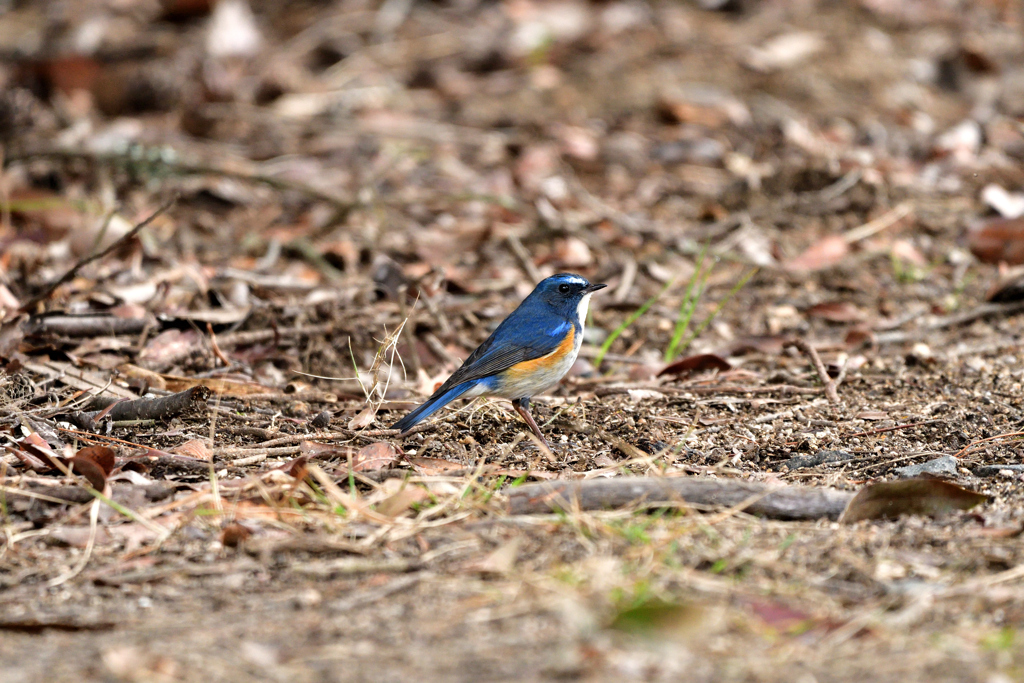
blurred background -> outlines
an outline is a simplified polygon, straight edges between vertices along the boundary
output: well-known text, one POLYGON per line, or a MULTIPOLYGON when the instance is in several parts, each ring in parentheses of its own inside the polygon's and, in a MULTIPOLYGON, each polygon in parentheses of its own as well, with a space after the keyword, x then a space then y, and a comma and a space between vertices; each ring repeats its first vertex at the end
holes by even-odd
POLYGON ((104 0, 0 1, 0 438, 0 668, 3 681, 198 680, 983 681, 1019 681, 1022 664, 1022 378, 1024 219, 1024 20, 1020 0, 104 0), (580 358, 567 379, 533 407, 557 454, 534 450, 506 401, 455 406, 404 440, 385 429, 433 391, 545 275, 569 270, 610 286, 595 296, 580 358), (529 479, 599 482, 624 474, 702 479, 748 491, 711 516, 707 505, 556 515, 508 515, 511 488, 529 479), (924 473, 959 481, 916 480, 867 502, 900 520, 842 524, 754 519, 752 506, 780 483, 845 489, 924 473), (49 465, 73 455, 135 511, 130 524, 49 465), (630 621, 670 632, 666 648, 607 635, 630 621), (934 506, 914 507, 920 491, 940 490, 934 506))
MULTIPOLYGON (((0 308, 10 311, 77 258, 118 237, 174 192, 179 204, 144 234, 135 259, 104 275, 112 299, 65 292, 76 311, 124 302, 167 311, 302 301, 364 304, 415 296, 498 294, 495 303, 526 294, 538 278, 566 269, 612 285, 611 295, 596 303, 594 343, 648 297, 670 286, 653 311, 664 319, 644 332, 625 332, 614 350, 643 352, 643 339, 653 339, 652 358, 662 354, 681 297, 703 247, 722 262, 709 280, 709 306, 753 265, 762 269, 738 295, 740 316, 723 314, 706 344, 719 345, 737 336, 807 330, 818 324, 801 313, 838 293, 858 306, 857 321, 956 308, 965 294, 981 299, 998 275, 976 264, 1020 261, 1024 136, 1024 39, 1019 1, 952 1, 534 1, 248 2, 244 0, 7 1, 0 19, 0 136, 4 157, 0 308)), ((442 343, 459 356, 453 330, 442 324, 442 343)))

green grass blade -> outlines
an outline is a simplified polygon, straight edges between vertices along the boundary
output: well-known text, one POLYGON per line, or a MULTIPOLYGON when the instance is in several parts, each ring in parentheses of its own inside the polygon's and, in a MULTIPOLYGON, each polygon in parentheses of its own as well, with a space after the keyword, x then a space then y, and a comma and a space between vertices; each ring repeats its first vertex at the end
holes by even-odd
POLYGON ((727 294, 716 306, 710 314, 681 344, 679 350, 681 352, 687 348, 692 341, 704 331, 720 312, 726 303, 757 273, 759 269, 755 267, 742 276, 727 294))
POLYGON ((699 256, 695 271, 692 275, 680 306, 680 314, 678 318, 671 342, 665 353, 665 362, 669 362, 675 357, 679 343, 689 327, 693 315, 696 310, 697 303, 702 295, 714 265, 703 271, 707 253, 708 245, 705 245, 699 256))
POLYGON ((652 305, 674 284, 675 278, 664 285, 660 291, 646 301, 632 314, 610 334, 601 346, 599 351, 594 360, 594 364, 595 368, 599 368, 603 359, 614 342, 625 330, 649 310, 652 305))

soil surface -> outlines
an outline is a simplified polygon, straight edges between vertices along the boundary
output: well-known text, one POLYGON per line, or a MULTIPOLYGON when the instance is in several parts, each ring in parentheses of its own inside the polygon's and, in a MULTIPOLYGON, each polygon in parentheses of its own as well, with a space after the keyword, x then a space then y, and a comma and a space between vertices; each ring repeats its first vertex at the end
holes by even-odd
POLYGON ((277 2, 150 0, 101 2, 15 3, 0 17, 0 524, 0 678, 6 683, 73 681, 1014 681, 1024 676, 1024 545, 1021 264, 1024 260, 1024 15, 1019 2, 632 1, 277 2), (403 437, 388 427, 432 392, 545 275, 572 271, 609 287, 594 296, 580 357, 562 384, 532 404, 551 451, 536 442, 507 401, 458 402, 403 437), (663 494, 590 506, 535 487, 627 477, 655 486, 685 478, 719 486, 708 499, 663 494), (800 502, 820 493, 844 502, 859 491, 847 509, 812 514, 800 502), (795 486, 796 513, 771 507, 795 486))

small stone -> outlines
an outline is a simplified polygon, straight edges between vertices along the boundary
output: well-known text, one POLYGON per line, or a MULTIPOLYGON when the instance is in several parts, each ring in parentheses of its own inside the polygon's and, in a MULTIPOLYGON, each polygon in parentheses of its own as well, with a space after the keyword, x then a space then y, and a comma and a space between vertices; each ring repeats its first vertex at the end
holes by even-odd
POLYGON ((853 459, 853 455, 845 451, 839 450, 822 450, 812 455, 806 456, 796 456, 788 460, 782 464, 791 470, 800 469, 817 466, 822 464, 843 462, 853 459))
POLYGON ((315 429, 323 429, 329 426, 332 415, 330 411, 325 410, 316 415, 310 422, 310 426, 315 429))
POLYGON ((923 474, 931 474, 935 475, 942 474, 956 475, 958 470, 959 460, 951 456, 945 456, 923 463, 910 465, 896 469, 897 474, 901 477, 906 478, 914 477, 923 474))

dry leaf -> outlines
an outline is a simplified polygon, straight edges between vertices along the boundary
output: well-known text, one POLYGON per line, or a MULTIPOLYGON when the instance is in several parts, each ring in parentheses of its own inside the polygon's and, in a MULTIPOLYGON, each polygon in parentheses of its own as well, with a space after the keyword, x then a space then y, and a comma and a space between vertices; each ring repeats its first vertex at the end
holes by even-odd
POLYGON ((47 472, 58 468, 55 462, 63 462, 63 460, 38 433, 34 432, 16 441, 18 448, 8 448, 7 450, 12 453, 33 470, 41 472, 47 472))
POLYGON ((246 59, 254 57, 260 50, 263 42, 260 30, 252 10, 246 0, 221 0, 215 5, 207 27, 206 44, 206 53, 216 59, 232 57, 246 59))
POLYGON ((170 452, 176 454, 181 454, 201 460, 208 461, 212 459, 213 455, 211 451, 204 441, 197 439, 193 439, 173 448, 170 452))
POLYGON ((200 344, 199 334, 193 330, 168 329, 152 338, 138 355, 139 360, 158 365, 168 363, 180 358, 185 357, 200 344))
POLYGON ((9 205, 12 214, 24 218, 29 222, 37 224, 45 230, 49 236, 58 238, 82 228, 85 222, 86 217, 80 204, 50 191, 31 189, 19 189, 10 192, 9 205))
POLYGON ((135 380, 144 381, 150 387, 162 390, 166 390, 167 386, 163 376, 156 372, 127 363, 124 363, 117 366, 117 370, 129 380, 135 380))
POLYGON ((808 317, 826 320, 830 322, 843 323, 859 322, 865 319, 866 314, 853 303, 845 301, 834 301, 817 304, 807 309, 806 313, 808 317))
POLYGON ((360 449, 352 458, 352 468, 356 471, 375 471, 387 468, 396 463, 400 455, 399 450, 392 444, 385 442, 374 442, 360 449))
MULTIPOLYGON (((47 535, 48 539, 71 547, 82 548, 86 547, 93 532, 89 526, 60 526, 51 529, 47 535)), ((101 527, 96 530, 94 542, 97 546, 107 545, 114 540, 107 528, 101 527)))
POLYGON ((818 627, 822 627, 826 630, 831 631, 838 627, 839 623, 824 621, 805 612, 780 602, 764 599, 766 600, 752 600, 747 603, 750 610, 767 626, 773 631, 780 634, 799 635, 818 627))
POLYGON ((820 34, 812 32, 792 32, 773 37, 764 42, 760 47, 749 47, 742 63, 754 70, 765 73, 794 67, 827 47, 828 43, 820 34))
POLYGON ((557 170, 560 160, 557 148, 553 145, 547 144, 529 145, 524 149, 516 161, 514 168, 514 173, 518 182, 527 192, 535 192, 540 188, 542 181, 554 174, 557 170))
MULTIPOLYGON (((308 474, 308 463, 310 458, 310 454, 304 454, 281 465, 278 469, 292 477, 298 481, 304 480, 308 474)), ((309 442, 303 442, 304 445, 309 442)))
POLYGON ((349 423, 348 428, 352 430, 362 429, 368 426, 372 423, 380 406, 369 402, 349 423))
POLYGON ((376 507, 376 511, 389 517, 396 517, 406 512, 414 505, 430 499, 431 494, 422 487, 413 485, 407 485, 392 495, 381 501, 376 507))
POLYGON ((875 340, 875 334, 872 330, 861 327, 854 327, 848 331, 844 338, 844 346, 849 350, 858 349, 873 344, 875 340))
POLYGON ((21 306, 20 302, 7 287, 6 285, 0 284, 0 320, 3 319, 5 311, 15 311, 21 306))
POLYGON ((107 672, 115 678, 122 681, 151 681, 155 682, 172 681, 178 678, 180 673, 178 664, 168 656, 150 654, 141 648, 128 645, 118 645, 105 650, 101 654, 101 660, 107 672))
POLYGON ((987 221, 968 233, 968 239, 970 250, 982 262, 995 264, 1002 262, 1012 265, 1018 265, 1024 263, 1024 218, 1010 219, 997 218, 987 221))
POLYGON ((710 370, 726 371, 732 369, 730 363, 723 358, 715 354, 697 354, 674 362, 664 367, 658 374, 658 376, 669 375, 683 375, 710 370))
POLYGON ((93 463, 102 470, 105 475, 109 476, 113 471, 116 459, 114 450, 106 446, 89 446, 79 450, 75 456, 71 458, 70 462, 76 463, 88 461, 93 463))
POLYGON ((522 543, 522 537, 517 537, 502 545, 478 561, 470 563, 466 568, 467 570, 485 574, 502 575, 510 573, 514 569, 522 543))
POLYGON ((988 500, 988 496, 961 487, 952 483, 935 478, 920 477, 901 481, 875 483, 865 486, 851 500, 840 519, 841 523, 852 523, 863 520, 886 519, 912 514, 935 516, 957 510, 966 510, 988 500))
POLYGON ((560 240, 556 242, 552 256, 560 266, 571 269, 584 268, 592 264, 593 260, 593 255, 588 245, 582 240, 576 237, 571 237, 564 240, 560 240))
POLYGON ((832 235, 824 238, 811 246, 801 254, 785 263, 784 268, 790 272, 809 271, 816 271, 832 267, 839 264, 848 256, 850 249, 849 245, 843 237, 836 235, 832 235))

